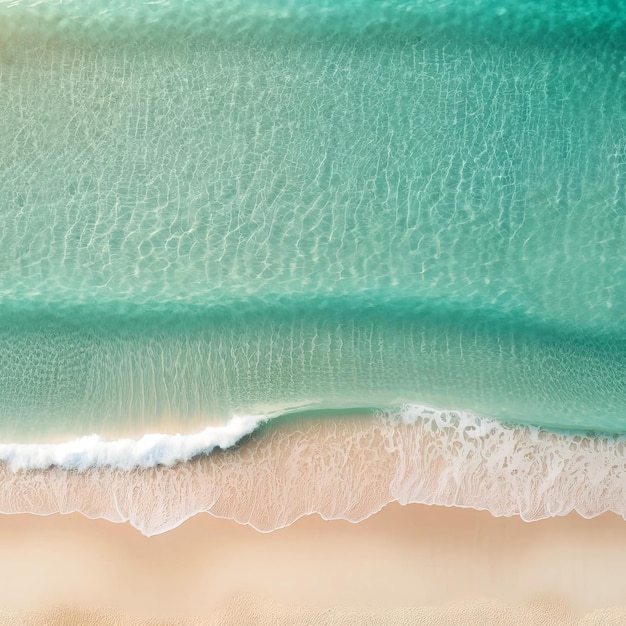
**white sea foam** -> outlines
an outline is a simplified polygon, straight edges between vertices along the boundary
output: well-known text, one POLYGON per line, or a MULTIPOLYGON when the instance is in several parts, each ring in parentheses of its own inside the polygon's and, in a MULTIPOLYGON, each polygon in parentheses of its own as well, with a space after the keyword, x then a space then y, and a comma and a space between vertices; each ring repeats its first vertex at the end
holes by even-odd
POLYGON ((41 514, 74 512, 118 522, 129 522, 147 536, 168 531, 201 511, 267 531, 287 526, 304 515, 318 513, 325 519, 362 521, 392 501, 485 509, 497 516, 519 516, 529 521, 576 512, 589 518, 610 510, 626 518, 626 435, 589 436, 549 432, 533 427, 509 425, 468 412, 409 405, 354 418, 294 419, 279 427, 269 429, 238 446, 227 447, 252 430, 263 418, 239 418, 219 433, 185 437, 147 437, 144 443, 115 443, 108 449, 103 441, 45 448, 48 453, 40 454, 34 446, 27 457, 16 454, 17 447, 6 447, 3 454, 8 463, 0 463, 0 511, 6 513, 29 512, 41 514), (219 444, 224 453, 203 455, 189 462, 168 466, 219 444), (19 468, 46 467, 55 464, 47 470, 15 471, 19 468), (87 469, 83 473, 66 469, 87 469))
POLYGON ((0 460, 6 462, 13 471, 35 469, 44 469, 55 466, 65 469, 84 471, 93 467, 109 467, 126 471, 138 468, 150 468, 161 465, 170 467, 204 453, 210 452, 216 448, 227 449, 252 432, 268 418, 263 415, 233 416, 226 425, 209 427, 199 433, 189 435, 147 434, 136 440, 128 438, 112 441, 103 440, 97 435, 81 437, 75 440, 58 444, 0 444, 0 460))

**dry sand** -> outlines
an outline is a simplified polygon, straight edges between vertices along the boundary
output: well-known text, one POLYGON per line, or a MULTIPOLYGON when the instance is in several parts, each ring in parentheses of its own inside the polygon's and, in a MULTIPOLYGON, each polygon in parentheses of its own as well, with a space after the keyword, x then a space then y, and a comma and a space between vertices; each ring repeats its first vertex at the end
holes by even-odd
POLYGON ((0 516, 0 605, 4 611, 0 624, 306 624, 590 624, 626 624, 626 522, 611 513, 589 521, 573 515, 528 524, 517 518, 495 518, 485 512, 414 505, 406 507, 392 505, 364 522, 324 521, 316 516, 301 519, 290 527, 267 534, 204 514, 165 534, 147 538, 128 525, 88 519, 76 514, 44 517, 22 515, 0 516))

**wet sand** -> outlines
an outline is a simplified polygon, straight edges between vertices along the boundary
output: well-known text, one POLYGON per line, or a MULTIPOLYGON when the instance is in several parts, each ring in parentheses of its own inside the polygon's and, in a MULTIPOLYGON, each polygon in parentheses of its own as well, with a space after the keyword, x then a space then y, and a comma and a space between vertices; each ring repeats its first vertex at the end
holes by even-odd
POLYGON ((147 538, 128 525, 88 519, 78 514, 48 516, 0 515, 0 602, 3 624, 321 624, 461 624, 470 619, 472 624, 626 624, 626 580, 623 575, 626 558, 626 521, 610 513, 588 521, 574 514, 527 524, 518 518, 496 518, 485 512, 456 508, 392 505, 363 522, 323 521, 317 516, 305 517, 285 529, 267 533, 201 513, 173 531, 147 538))

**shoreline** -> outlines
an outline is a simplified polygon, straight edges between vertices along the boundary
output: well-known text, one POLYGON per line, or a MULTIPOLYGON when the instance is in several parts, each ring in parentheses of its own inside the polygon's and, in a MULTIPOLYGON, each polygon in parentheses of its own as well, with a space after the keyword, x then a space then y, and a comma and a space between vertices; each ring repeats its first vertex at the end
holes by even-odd
POLYGON ((558 616, 558 624, 601 624, 614 615, 626 620, 626 587, 621 583, 626 552, 626 522, 611 513, 589 520, 573 515, 529 523, 517 518, 495 518, 485 511, 418 505, 403 506, 392 504, 363 522, 325 521, 315 515, 302 518, 289 527, 268 534, 206 514, 198 515, 172 531, 148 539, 129 525, 88 519, 79 514, 38 516, 24 514, 0 516, 0 581, 0 618, 31 624, 155 624, 220 624, 252 623, 249 619, 278 623, 311 624, 323 616, 327 623, 358 623, 366 618, 377 624, 413 623, 418 617, 425 624, 462 624, 470 615, 476 624, 499 615, 500 624, 542 624, 549 615, 558 616))
MULTIPOLYGON (((576 512, 586 519, 611 511, 626 519, 626 506, 623 458, 626 445, 624 438, 600 439, 572 436, 522 427, 517 428, 471 415, 415 407, 405 412, 370 419, 356 416, 333 420, 295 419, 277 428, 258 429, 238 444, 183 463, 125 470, 103 465, 79 471, 91 459, 69 454, 77 469, 52 468, 39 470, 14 471, 5 463, 0 463, 0 511, 4 513, 32 513, 43 514, 80 512, 91 518, 104 518, 114 522, 128 522, 146 536, 169 532, 200 511, 248 525, 265 532, 287 527, 303 516, 318 513, 322 519, 361 522, 392 502, 446 506, 490 511, 494 516, 518 516, 529 522, 576 512)), ((186 439, 174 437, 171 451, 158 436, 151 447, 138 444, 141 459, 175 458, 186 450, 186 439)), ((102 460, 112 462, 105 454, 102 460)))

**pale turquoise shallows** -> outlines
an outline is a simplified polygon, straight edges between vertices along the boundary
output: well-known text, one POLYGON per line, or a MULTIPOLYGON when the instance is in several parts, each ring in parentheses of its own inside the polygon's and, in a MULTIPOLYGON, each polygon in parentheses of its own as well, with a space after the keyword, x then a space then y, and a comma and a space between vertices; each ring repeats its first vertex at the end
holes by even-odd
POLYGON ((300 407, 332 409, 420 402, 552 427, 626 431, 626 12, 619 3, 481 2, 241 2, 0 3, 0 435, 4 440, 152 430, 165 419, 188 429, 238 413, 277 414, 300 407))

